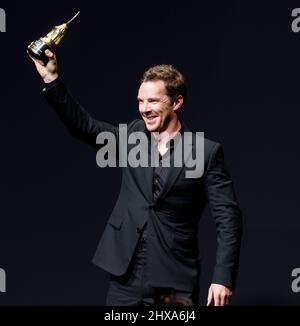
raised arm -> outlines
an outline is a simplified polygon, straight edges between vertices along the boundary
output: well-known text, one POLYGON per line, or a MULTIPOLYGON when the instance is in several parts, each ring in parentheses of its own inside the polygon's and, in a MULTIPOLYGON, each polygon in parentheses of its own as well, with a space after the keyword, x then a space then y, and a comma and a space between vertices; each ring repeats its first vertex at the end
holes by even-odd
POLYGON ((37 70, 44 82, 42 92, 49 103, 54 109, 65 125, 73 136, 87 143, 95 148, 99 148, 100 146, 96 144, 96 137, 101 131, 112 132, 115 136, 118 143, 118 128, 111 124, 93 119, 90 115, 75 99, 66 87, 59 77, 57 59, 55 54, 48 50, 46 50, 46 54, 49 59, 49 61, 46 66, 34 58, 30 56, 34 62, 37 70))

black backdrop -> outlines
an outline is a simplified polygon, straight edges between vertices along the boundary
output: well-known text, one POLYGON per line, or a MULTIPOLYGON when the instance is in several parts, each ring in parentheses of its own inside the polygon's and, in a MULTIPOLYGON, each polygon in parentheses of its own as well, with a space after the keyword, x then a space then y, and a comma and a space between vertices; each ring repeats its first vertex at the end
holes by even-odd
MULTIPOLYGON (((240 204, 244 214, 244 232, 239 279, 233 305, 291 305, 300 303, 300 294, 291 291, 291 270, 300 266, 299 243, 300 226, 299 215, 299 169, 300 161, 298 141, 300 74, 300 35, 291 30, 291 10, 300 6, 296 1, 113 1, 100 2, 80 1, 56 1, 46 2, 27 0, 26 2, 2 1, 0 7, 7 11, 7 32, 0 34, 1 179, 0 224, 0 267, 7 272, 7 293, 0 293, 0 305, 103 305, 108 283, 108 275, 92 264, 91 260, 108 216, 118 195, 121 172, 117 169, 100 169, 96 164, 94 151, 71 137, 40 94, 40 80, 31 61, 26 56, 26 45, 47 32, 49 28, 70 18, 77 10, 81 10, 80 18, 71 28, 57 52, 62 77, 73 93, 94 117, 117 124, 130 121, 138 116, 136 97, 139 77, 144 70, 153 64, 172 63, 186 75, 190 95, 184 109, 184 119, 192 129, 205 132, 206 136, 223 143, 227 164, 233 177, 240 204)), ((201 303, 204 304, 214 262, 215 234, 212 218, 207 211, 201 223, 201 243, 203 262, 201 285, 201 303)))

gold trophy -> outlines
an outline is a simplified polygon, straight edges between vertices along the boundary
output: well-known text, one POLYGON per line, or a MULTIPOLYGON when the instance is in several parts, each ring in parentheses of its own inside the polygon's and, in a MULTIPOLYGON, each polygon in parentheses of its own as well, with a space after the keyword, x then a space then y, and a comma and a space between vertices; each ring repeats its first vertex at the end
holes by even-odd
POLYGON ((79 15, 80 11, 73 17, 73 18, 66 23, 62 24, 63 25, 54 26, 52 30, 44 37, 39 38, 39 39, 34 42, 33 42, 28 46, 27 50, 31 56, 43 62, 44 66, 45 65, 47 64, 49 60, 47 56, 46 57, 45 52, 48 48, 51 52, 54 52, 56 47, 61 41, 65 35, 68 28, 68 25, 79 15))

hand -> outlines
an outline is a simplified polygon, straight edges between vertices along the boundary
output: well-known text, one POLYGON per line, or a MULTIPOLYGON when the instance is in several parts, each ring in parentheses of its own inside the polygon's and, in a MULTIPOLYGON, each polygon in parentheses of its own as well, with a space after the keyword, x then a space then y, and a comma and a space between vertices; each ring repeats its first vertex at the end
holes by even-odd
POLYGON ((225 286, 218 284, 211 284, 211 285, 208 292, 207 306, 212 305, 212 304, 215 306, 224 306, 225 304, 229 304, 231 296, 232 296, 232 291, 228 288, 225 286))
POLYGON ((58 78, 58 68, 57 61, 55 53, 51 52, 50 50, 46 50, 45 53, 49 60, 46 66, 43 65, 42 62, 31 56, 29 52, 27 50, 27 52, 29 56, 34 62, 37 70, 40 75, 44 81, 45 83, 49 83, 53 81, 58 78))

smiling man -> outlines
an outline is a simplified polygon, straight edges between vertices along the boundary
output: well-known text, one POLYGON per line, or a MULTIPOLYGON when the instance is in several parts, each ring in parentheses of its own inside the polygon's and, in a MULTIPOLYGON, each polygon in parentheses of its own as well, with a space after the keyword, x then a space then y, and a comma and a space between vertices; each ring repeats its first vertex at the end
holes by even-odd
MULTIPOLYGON (((181 143, 176 141, 176 135, 183 135, 190 131, 181 118, 180 113, 186 97, 186 85, 182 74, 171 65, 159 65, 151 68, 143 74, 138 92, 139 111, 142 118, 133 121, 127 125, 127 132, 129 136, 137 132, 144 133, 159 157, 159 166, 135 167, 127 166, 122 169, 123 176, 119 197, 109 218, 93 260, 95 264, 110 273, 110 282, 107 296, 106 305, 117 306, 174 304, 175 305, 198 305, 198 285, 200 269, 200 262, 198 246, 198 224, 202 213, 208 201, 216 224, 217 238, 216 262, 207 300, 208 305, 222 306, 229 303, 236 281, 242 230, 242 215, 237 202, 231 178, 225 166, 222 145, 207 139, 204 140, 204 170, 201 176, 193 178, 185 178, 186 165, 166 167, 163 163, 169 157, 174 158, 174 152, 181 143)), ((58 75, 56 55, 47 50, 49 61, 45 67, 33 58, 36 67, 44 82, 43 94, 74 137, 78 138, 97 149, 102 146, 95 141, 100 132, 109 132, 115 136, 116 142, 120 142, 118 128, 108 123, 93 119, 72 96, 58 75)), ((193 145, 190 150, 194 153, 195 149, 193 145)))
MULTIPOLYGON (((183 103, 185 94, 185 90, 183 90, 182 94, 177 95, 174 99, 171 96, 170 91, 166 93, 165 81, 155 79, 167 68, 161 66, 157 66, 148 70, 144 75, 138 93, 139 111, 145 122, 147 129, 151 132, 160 132, 167 131, 169 134, 179 129, 181 125, 177 115, 183 103)), ((169 66, 168 69, 172 69, 169 66)))
POLYGON ((163 155, 167 150, 166 145, 174 135, 181 127, 181 123, 178 116, 179 110, 183 104, 186 93, 185 84, 182 77, 178 72, 177 80, 174 76, 174 71, 172 67, 168 66, 156 66, 145 72, 142 78, 138 94, 139 111, 145 123, 147 130, 151 132, 158 132, 157 138, 158 142, 158 150, 163 155), (164 76, 165 80, 169 79, 169 83, 167 84, 162 80, 160 75, 164 76))

